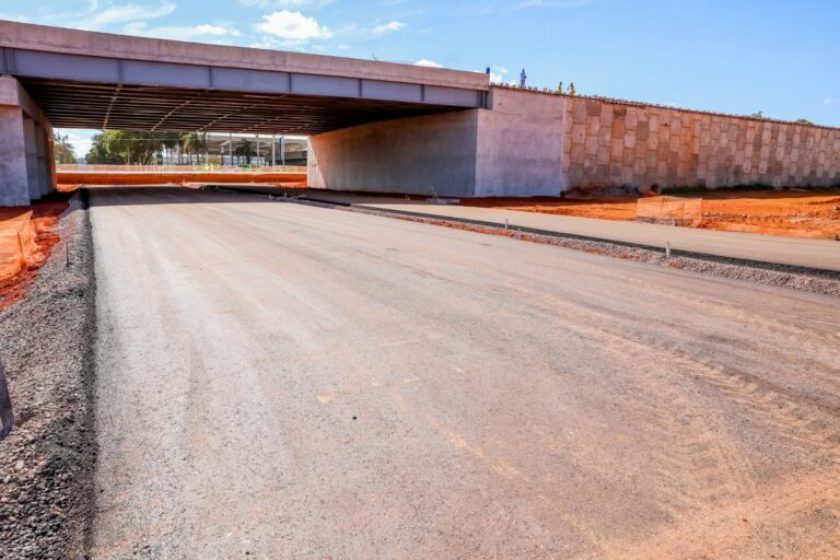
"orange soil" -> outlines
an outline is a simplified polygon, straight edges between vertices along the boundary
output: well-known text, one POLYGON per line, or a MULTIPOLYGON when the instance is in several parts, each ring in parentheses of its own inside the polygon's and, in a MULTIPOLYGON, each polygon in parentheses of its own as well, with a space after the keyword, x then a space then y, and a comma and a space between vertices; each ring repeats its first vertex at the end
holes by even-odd
POLYGON ((123 173, 107 172, 57 172, 57 182, 64 188, 80 185, 163 185, 174 184, 181 185, 190 183, 233 184, 248 184, 252 183, 273 184, 290 187, 305 187, 307 182, 307 175, 303 173, 273 173, 247 172, 225 173, 203 172, 127 172, 123 173))
POLYGON ((30 207, 16 208, 0 207, 0 237, 4 242, 0 248, 7 256, 11 255, 20 260, 16 263, 6 259, 0 262, 0 303, 0 310, 5 309, 23 298, 37 276, 37 272, 49 256, 54 246, 60 241, 59 232, 59 216, 67 208, 68 202, 66 196, 37 202, 30 207))
MULTIPOLYGON (((702 222, 696 227, 730 231, 737 231, 796 237, 835 239, 840 233, 840 190, 792 190, 788 191, 711 191, 702 194, 702 222)), ((499 208, 523 211, 617 220, 636 220, 636 198, 616 198, 570 199, 546 198, 527 199, 501 198, 462 200, 463 205, 499 208)))

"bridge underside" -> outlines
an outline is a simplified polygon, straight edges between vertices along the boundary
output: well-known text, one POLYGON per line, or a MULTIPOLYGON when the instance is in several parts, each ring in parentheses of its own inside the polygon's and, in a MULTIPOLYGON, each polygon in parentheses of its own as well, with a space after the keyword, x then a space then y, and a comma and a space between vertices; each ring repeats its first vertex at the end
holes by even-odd
POLYGON ((0 161, 6 160, 7 173, 0 173, 0 204, 26 204, 44 189, 30 190, 21 181, 30 181, 44 165, 43 132, 51 127, 158 131, 212 131, 316 135, 383 121, 398 122, 419 117, 446 114, 485 107, 489 96, 489 79, 486 74, 375 61, 257 49, 200 44, 115 35, 0 21, 0 161))
POLYGON ((59 80, 19 78, 20 82, 55 127, 66 128, 190 131, 211 131, 300 134, 312 135, 366 123, 452 111, 459 108, 446 105, 318 95, 278 94, 158 87, 59 80))

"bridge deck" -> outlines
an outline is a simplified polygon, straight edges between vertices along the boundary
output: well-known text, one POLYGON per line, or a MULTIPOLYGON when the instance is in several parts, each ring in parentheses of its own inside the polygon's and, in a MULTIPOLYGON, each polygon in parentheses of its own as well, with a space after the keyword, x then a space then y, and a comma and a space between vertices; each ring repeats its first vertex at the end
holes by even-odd
POLYGON ((489 80, 485 74, 386 62, 115 35, 0 21, 0 73, 17 77, 57 127, 112 128, 152 130, 210 130, 299 133, 313 134, 368 122, 486 105, 489 80))

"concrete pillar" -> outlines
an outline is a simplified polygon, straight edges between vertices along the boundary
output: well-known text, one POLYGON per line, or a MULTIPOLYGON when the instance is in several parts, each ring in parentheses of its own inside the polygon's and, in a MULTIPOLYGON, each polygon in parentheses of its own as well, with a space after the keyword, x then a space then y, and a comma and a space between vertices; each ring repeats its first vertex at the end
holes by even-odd
POLYGON ((19 107, 0 105, 0 206, 24 206, 29 204, 30 198, 24 137, 24 115, 19 107))
POLYGON ((50 192, 55 192, 57 188, 56 157, 55 150, 54 134, 52 125, 48 122, 44 120, 44 131, 46 142, 47 164, 46 168, 47 174, 47 185, 50 192))
POLYGON ((12 76, 0 76, 0 206, 24 206, 55 189, 55 162, 53 148, 51 125, 42 112, 23 88, 12 76))
POLYGON ((47 195, 51 192, 50 177, 50 164, 48 152, 49 148, 46 135, 45 128, 36 122, 35 131, 37 165, 36 169, 37 173, 37 181, 39 189, 39 193, 42 197, 47 195))
POLYGON ((39 182, 38 157, 37 150, 36 127, 34 119, 24 114, 23 126, 24 124, 24 146, 26 161, 28 186, 31 200, 37 200, 41 198, 41 190, 39 182))

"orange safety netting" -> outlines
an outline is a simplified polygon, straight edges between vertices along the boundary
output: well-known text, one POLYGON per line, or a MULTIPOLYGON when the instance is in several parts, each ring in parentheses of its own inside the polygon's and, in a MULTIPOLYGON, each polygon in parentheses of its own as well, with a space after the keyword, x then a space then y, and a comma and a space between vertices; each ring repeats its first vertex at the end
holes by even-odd
POLYGON ((66 172, 58 171, 57 176, 57 182, 66 185, 158 185, 200 183, 223 183, 240 184, 247 183, 274 184, 292 187, 305 187, 307 183, 307 175, 304 171, 300 173, 282 172, 144 172, 104 172, 98 171, 86 172, 82 171, 66 172))
POLYGON ((37 265, 39 261, 43 259, 43 254, 39 250, 37 242, 37 232, 32 218, 33 212, 29 209, 20 211, 7 210, 0 213, 0 281, 13 277, 30 264, 37 265))
POLYGON ((59 217, 67 207, 67 198, 54 198, 37 202, 30 208, 0 208, 0 310, 21 299, 36 277, 37 271, 46 260, 52 249, 59 241, 59 217))

